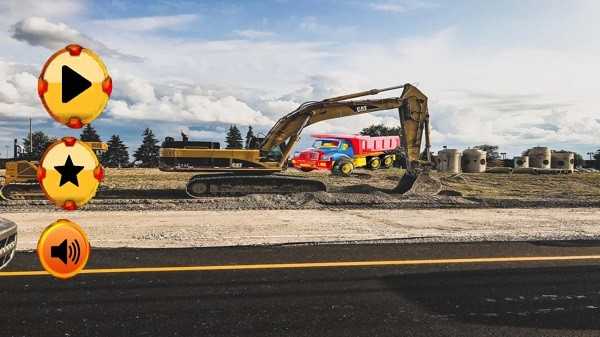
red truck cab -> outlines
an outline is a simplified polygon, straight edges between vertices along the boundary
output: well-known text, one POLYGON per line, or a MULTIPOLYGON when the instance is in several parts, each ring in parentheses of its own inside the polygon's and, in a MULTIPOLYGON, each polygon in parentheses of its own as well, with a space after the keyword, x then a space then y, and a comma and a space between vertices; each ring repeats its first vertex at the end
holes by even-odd
POLYGON ((314 170, 329 170, 335 173, 345 175, 350 175, 356 167, 366 167, 374 170, 382 167, 387 168, 392 167, 395 160, 395 153, 400 144, 400 140, 399 136, 390 136, 374 137, 358 135, 330 134, 313 134, 312 136, 315 140, 312 147, 301 151, 295 154, 292 160, 293 167, 306 172, 314 170))

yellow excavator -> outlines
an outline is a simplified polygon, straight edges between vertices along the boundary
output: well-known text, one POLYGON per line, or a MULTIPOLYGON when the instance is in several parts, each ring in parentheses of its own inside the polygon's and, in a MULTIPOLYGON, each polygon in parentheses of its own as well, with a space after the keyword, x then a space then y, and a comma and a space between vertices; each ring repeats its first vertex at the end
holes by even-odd
MULTIPOLYGON (((301 132, 306 127, 321 121, 398 108, 401 125, 401 147, 407 163, 407 170, 395 191, 403 193, 409 190, 429 194, 440 192, 441 184, 428 176, 428 165, 431 161, 430 154, 429 119, 427 97, 411 83, 382 89, 374 89, 301 104, 298 108, 281 118, 271 129, 264 138, 255 138, 250 143, 249 149, 221 149, 219 143, 190 141, 185 136, 182 142, 167 137, 160 148, 159 170, 173 172, 197 172, 202 173, 192 177, 186 187, 187 194, 192 197, 200 197, 220 195, 239 195, 255 193, 285 193, 325 191, 327 187, 321 181, 276 174, 286 169, 288 157, 299 140, 301 132), (381 98, 354 100, 356 98, 378 94, 395 89, 404 89, 400 97, 381 98), (425 150, 428 158, 424 161, 419 160, 423 135, 425 133, 425 150)), ((333 163, 338 166, 346 163, 333 163)))
MULTIPOLYGON (((44 199, 44 195, 37 180, 37 172, 39 163, 37 161, 21 160, 17 158, 22 157, 15 140, 14 160, 6 162, 5 167, 5 172, 4 176, 0 176, 0 199, 8 200, 35 199, 44 199)), ((108 144, 101 142, 85 142, 93 149, 98 157, 108 149, 108 144)))

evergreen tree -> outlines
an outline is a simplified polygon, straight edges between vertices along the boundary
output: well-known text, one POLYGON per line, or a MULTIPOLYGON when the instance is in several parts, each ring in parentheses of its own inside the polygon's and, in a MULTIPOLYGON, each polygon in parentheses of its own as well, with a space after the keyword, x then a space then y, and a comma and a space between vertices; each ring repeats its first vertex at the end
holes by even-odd
POLYGON ((140 166, 145 167, 157 167, 159 159, 159 146, 157 145, 159 142, 155 137, 152 131, 148 128, 146 128, 143 133, 144 138, 140 147, 135 151, 134 155, 135 161, 140 163, 140 166))
POLYGON ((254 135, 252 126, 249 126, 248 129, 245 140, 245 148, 248 149, 250 145, 251 140, 254 138, 254 135))
POLYGON ((482 151, 486 151, 486 160, 488 163, 492 161, 494 161, 500 159, 500 155, 498 150, 499 148, 498 146, 485 144, 483 145, 474 146, 474 148, 482 151))
POLYGON ((243 139, 241 133, 238 128, 234 125, 232 125, 229 129, 226 136, 226 144, 227 144, 226 148, 229 149, 242 149, 243 147, 243 139))
POLYGON ((24 152, 24 159, 29 160, 40 160, 43 154, 49 145, 56 141, 56 138, 51 138, 41 131, 37 131, 32 133, 31 138, 33 141, 32 151, 30 151, 30 134, 25 138, 23 138, 24 152))
POLYGON ((92 126, 91 124, 87 124, 83 130, 80 136, 80 140, 82 141, 93 142, 101 142, 101 138, 100 137, 92 126))
POLYGON ((360 131, 361 136, 362 135, 374 137, 381 136, 400 136, 400 126, 394 127, 388 127, 382 124, 376 124, 371 126, 364 128, 360 131))
POLYGON ((129 156, 127 148, 123 143, 118 135, 112 135, 111 139, 107 142, 108 146, 108 150, 103 154, 101 160, 103 165, 107 167, 123 167, 128 166, 129 162, 129 156))

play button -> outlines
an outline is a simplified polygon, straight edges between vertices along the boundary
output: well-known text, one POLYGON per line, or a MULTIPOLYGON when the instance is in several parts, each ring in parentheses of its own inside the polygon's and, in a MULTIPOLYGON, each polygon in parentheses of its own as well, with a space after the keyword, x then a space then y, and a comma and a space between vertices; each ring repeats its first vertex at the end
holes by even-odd
POLYGON ((101 115, 107 104, 112 91, 112 80, 104 64, 98 55, 91 50, 75 44, 71 44, 53 54, 43 66, 38 81, 37 91, 44 107, 52 118, 62 124, 72 128, 80 128, 89 123, 101 115))
POLYGON ((62 65, 62 102, 65 103, 69 102, 91 86, 91 82, 66 65, 62 65))

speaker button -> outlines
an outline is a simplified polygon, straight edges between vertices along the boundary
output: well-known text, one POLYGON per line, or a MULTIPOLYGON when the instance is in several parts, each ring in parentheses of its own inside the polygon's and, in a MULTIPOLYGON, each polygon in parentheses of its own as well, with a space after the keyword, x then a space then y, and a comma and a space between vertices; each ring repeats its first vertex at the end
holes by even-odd
POLYGON ((60 219, 48 226, 42 234, 38 242, 37 251, 40 262, 46 271, 57 278, 64 279, 70 278, 78 274, 85 266, 88 260, 90 252, 90 246, 86 234, 80 226, 70 220, 60 219))

